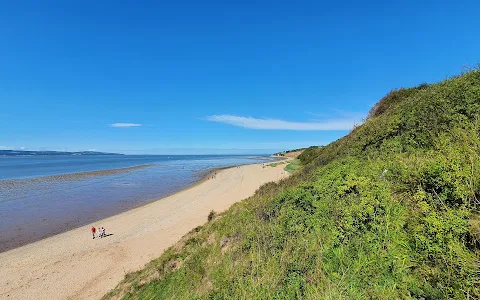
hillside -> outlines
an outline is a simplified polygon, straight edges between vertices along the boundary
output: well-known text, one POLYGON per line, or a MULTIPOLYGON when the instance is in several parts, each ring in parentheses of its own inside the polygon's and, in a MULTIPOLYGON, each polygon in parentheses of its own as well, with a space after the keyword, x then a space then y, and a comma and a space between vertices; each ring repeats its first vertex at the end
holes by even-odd
POLYGON ((307 149, 298 158, 304 165, 303 169, 279 183, 269 183, 260 188, 255 195, 235 205, 226 212, 212 217, 204 226, 197 228, 141 271, 127 275, 124 281, 104 298, 144 299, 384 299, 480 299, 480 137, 480 70, 474 70, 439 83, 392 91, 373 107, 366 122, 346 136, 324 147, 307 149))
POLYGON ((299 155, 306 149, 302 148, 299 148, 301 149, 297 149, 280 152, 273 154, 273 156, 279 156, 286 157, 295 158, 299 155))

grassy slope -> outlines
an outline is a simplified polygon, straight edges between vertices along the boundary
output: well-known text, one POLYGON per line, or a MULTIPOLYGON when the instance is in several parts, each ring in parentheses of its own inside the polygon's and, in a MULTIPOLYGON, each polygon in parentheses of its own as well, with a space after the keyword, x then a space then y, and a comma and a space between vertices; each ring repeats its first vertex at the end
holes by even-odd
POLYGON ((327 299, 404 299, 425 297, 429 299, 480 298, 479 202, 480 188, 480 71, 476 70, 437 84, 393 91, 373 108, 367 121, 343 138, 325 147, 306 149, 299 158, 305 165, 303 169, 282 182, 265 184, 254 196, 236 205, 202 227, 196 229, 141 271, 127 275, 126 279, 106 297, 133 299, 155 298, 194 299, 282 299, 286 298, 327 299))
POLYGON ((290 173, 293 173, 300 170, 303 166, 301 161, 298 159, 294 159, 283 169, 286 171, 290 173))

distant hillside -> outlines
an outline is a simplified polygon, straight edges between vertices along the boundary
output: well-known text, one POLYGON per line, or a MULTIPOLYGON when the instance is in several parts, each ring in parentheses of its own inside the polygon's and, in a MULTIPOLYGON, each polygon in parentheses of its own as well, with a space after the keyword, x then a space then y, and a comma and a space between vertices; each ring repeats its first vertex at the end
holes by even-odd
POLYGON ((366 122, 342 138, 324 147, 305 150, 298 158, 304 165, 302 169, 279 183, 266 183, 251 197, 235 205, 225 212, 212 217, 206 224, 193 230, 178 243, 140 271, 130 274, 105 298, 142 299, 480 299, 480 70, 475 70, 436 84, 424 84, 412 88, 393 90, 373 107, 366 122))
MULTIPOLYGON (((306 148, 298 148, 300 149, 296 149, 284 151, 273 154, 273 156, 277 156, 294 158, 298 157, 306 148)), ((313 146, 309 148, 316 147, 317 146, 313 146)))
POLYGON ((13 150, 0 150, 0 156, 52 156, 59 155, 66 156, 64 155, 80 156, 78 155, 84 156, 105 155, 123 155, 121 154, 113 153, 109 153, 90 151, 73 152, 51 151, 33 151, 13 150))
POLYGON ((297 148, 299 149, 288 150, 279 152, 272 154, 275 156, 285 156, 285 154, 295 152, 300 152, 304 150, 305 149, 307 148, 297 148))

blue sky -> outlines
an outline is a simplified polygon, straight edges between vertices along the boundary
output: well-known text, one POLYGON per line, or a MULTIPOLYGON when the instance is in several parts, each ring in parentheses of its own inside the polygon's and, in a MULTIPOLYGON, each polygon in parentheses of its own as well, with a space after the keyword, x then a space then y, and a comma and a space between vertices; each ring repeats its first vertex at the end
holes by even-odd
POLYGON ((478 1, 150 1, 0 1, 0 148, 116 151, 126 153, 190 153, 263 152, 326 144, 348 133, 353 124, 365 117, 370 107, 391 89, 438 81, 461 72, 465 66, 475 66, 479 61, 480 45, 478 15, 480 8, 478 1))

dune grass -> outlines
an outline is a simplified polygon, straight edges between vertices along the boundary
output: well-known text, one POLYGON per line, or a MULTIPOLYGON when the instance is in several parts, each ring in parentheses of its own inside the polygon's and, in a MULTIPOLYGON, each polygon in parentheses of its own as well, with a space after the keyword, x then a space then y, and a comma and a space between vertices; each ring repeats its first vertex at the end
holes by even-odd
POLYGON ((265 166, 272 167, 276 167, 278 166, 286 163, 286 161, 280 161, 278 162, 270 163, 265 166))
POLYGON ((375 105, 364 124, 356 128, 348 135, 324 147, 308 148, 298 157, 304 167, 282 182, 265 184, 252 197, 234 205, 226 212, 213 216, 209 222, 193 231, 142 270, 131 274, 104 298, 141 299, 422 299, 480 299, 480 243, 479 239, 480 181, 480 71, 474 70, 439 83, 392 91, 375 105))
POLYGON ((303 166, 301 161, 297 158, 298 159, 294 159, 283 169, 286 171, 290 173, 293 173, 301 169, 302 167, 303 166))

